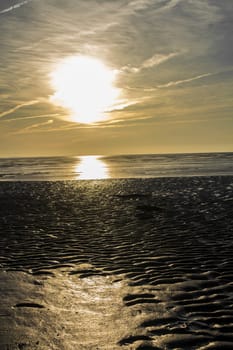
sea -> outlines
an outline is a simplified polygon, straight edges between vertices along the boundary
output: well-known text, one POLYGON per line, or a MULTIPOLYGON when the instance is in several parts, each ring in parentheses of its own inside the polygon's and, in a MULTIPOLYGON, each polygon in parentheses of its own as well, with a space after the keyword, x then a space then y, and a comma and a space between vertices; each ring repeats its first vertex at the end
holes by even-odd
POLYGON ((233 153, 226 153, 164 154, 117 155, 111 156, 92 155, 90 156, 73 156, 51 157, 10 158, 0 158, 0 181, 38 181, 79 180, 129 178, 146 178, 169 177, 208 176, 212 176, 233 175, 233 153))

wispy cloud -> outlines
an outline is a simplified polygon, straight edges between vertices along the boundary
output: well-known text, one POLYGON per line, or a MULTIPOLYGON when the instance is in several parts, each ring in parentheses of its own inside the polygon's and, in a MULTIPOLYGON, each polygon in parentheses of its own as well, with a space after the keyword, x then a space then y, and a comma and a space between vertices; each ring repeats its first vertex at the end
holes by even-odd
POLYGON ((0 14, 3 14, 19 8, 24 5, 25 5, 30 2, 35 0, 25 0, 23 1, 22 1, 18 3, 7 8, 0 11, 0 14))
MULTIPOLYGON (((123 128, 127 126, 130 126, 137 125, 137 123, 143 120, 153 119, 152 118, 152 116, 146 116, 142 117, 138 116, 140 117, 124 118, 120 118, 103 122, 88 124, 70 123, 66 125, 63 125, 59 127, 55 127, 43 129, 43 133, 71 131, 83 129, 97 129, 118 128, 123 128)), ((31 131, 31 127, 29 132, 42 132, 42 130, 38 128, 32 128, 35 130, 31 131)), ((29 131, 28 128, 24 128, 19 134, 29 131)), ((41 123, 40 126, 42 125, 41 123)))
POLYGON ((167 54, 156 54, 154 55, 150 58, 146 60, 142 63, 141 68, 148 68, 152 67, 156 65, 158 65, 180 54, 178 53, 171 53, 167 54))
POLYGON ((39 123, 38 123, 31 125, 22 129, 16 130, 18 131, 11 133, 14 134, 24 134, 29 132, 30 134, 33 130, 38 129, 37 131, 41 132, 42 130, 39 128, 52 124, 54 121, 52 119, 45 122, 39 123))
POLYGON ((182 0, 171 0, 161 9, 165 10, 174 8, 175 6, 179 4, 182 0))
POLYGON ((137 73, 144 69, 150 68, 161 64, 176 56, 180 55, 180 53, 176 52, 172 52, 174 53, 164 54, 155 54, 151 57, 143 61, 140 65, 135 67, 129 66, 123 67, 122 70, 128 72, 137 73))
MULTIPOLYGON (((226 75, 226 74, 230 75, 233 71, 233 69, 226 69, 228 70, 223 70, 215 72, 210 73, 205 73, 192 77, 185 79, 174 81, 170 81, 170 82, 154 86, 127 86, 126 85, 125 90, 134 91, 153 92, 159 90, 157 89, 168 88, 174 86, 185 84, 193 81, 200 80, 207 77, 216 76, 226 75)), ((147 98, 143 99, 146 100, 146 99, 147 98)))
POLYGON ((159 85, 158 84, 157 88, 166 88, 178 85, 187 83, 204 78, 210 76, 215 75, 215 73, 207 73, 200 75, 186 79, 175 81, 171 81, 165 84, 159 85))
POLYGON ((151 4, 153 0, 132 0, 134 1, 130 1, 129 5, 128 3, 128 8, 131 8, 135 10, 140 10, 145 8, 151 4))
POLYGON ((169 0, 171 1, 163 0, 156 1, 154 0, 132 0, 128 5, 129 10, 130 8, 137 11, 142 10, 150 6, 151 5, 155 5, 156 11, 159 12, 163 12, 167 10, 171 9, 181 2, 183 0, 169 0))
POLYGON ((0 113, 0 118, 5 117, 7 115, 11 114, 16 111, 24 107, 34 105, 40 102, 37 100, 30 100, 32 101, 28 101, 20 104, 3 112, 0 113))
POLYGON ((57 113, 54 113, 50 114, 45 114, 32 116, 28 116, 22 117, 12 118, 4 120, 4 122, 13 122, 23 120, 37 119, 44 118, 62 118, 62 115, 61 115, 57 113))

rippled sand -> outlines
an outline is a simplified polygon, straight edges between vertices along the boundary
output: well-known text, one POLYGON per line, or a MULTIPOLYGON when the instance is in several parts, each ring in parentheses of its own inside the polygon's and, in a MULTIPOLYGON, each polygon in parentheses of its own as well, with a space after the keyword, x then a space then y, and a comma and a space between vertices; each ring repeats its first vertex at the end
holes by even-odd
POLYGON ((29 350, 125 349, 131 350, 170 349, 233 349, 233 195, 233 177, 204 177, 200 178, 187 178, 116 180, 72 182, 44 182, 0 183, 1 224, 0 240, 0 293, 1 297, 0 314, 0 350, 24 349, 29 350))

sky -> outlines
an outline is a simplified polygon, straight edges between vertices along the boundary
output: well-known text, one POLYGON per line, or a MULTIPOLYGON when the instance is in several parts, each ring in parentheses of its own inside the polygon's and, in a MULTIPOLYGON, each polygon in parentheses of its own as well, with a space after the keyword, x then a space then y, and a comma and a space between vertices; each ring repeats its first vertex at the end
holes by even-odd
MULTIPOLYGON (((67 155, 119 154, 209 152, 218 152, 233 151, 233 0, 50 0, 0 0, 0 157, 67 155), (114 75, 114 87, 118 93, 118 99, 105 114, 106 118, 91 124, 72 119, 70 109, 64 104, 55 101, 56 87, 51 82, 51 77, 61 64, 77 57, 85 57, 98 60, 114 75)), ((80 95, 83 85, 90 93, 88 103, 92 107, 95 90, 101 90, 85 71, 81 79, 70 70, 74 82, 62 83, 68 93, 80 95)), ((76 95, 77 101, 82 97, 76 95)))

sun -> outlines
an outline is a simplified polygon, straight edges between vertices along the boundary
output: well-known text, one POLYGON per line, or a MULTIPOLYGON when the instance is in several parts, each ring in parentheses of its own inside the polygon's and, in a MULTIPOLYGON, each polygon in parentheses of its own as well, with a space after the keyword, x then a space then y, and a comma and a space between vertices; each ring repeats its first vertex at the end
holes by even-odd
POLYGON ((116 103, 119 95, 119 90, 114 85, 117 73, 117 71, 109 68, 101 61, 95 58, 84 56, 72 56, 64 59, 56 66, 50 76, 51 80, 51 84, 54 90, 54 94, 50 97, 50 101, 69 110, 70 114, 70 120, 76 122, 88 124, 106 120, 108 118, 108 114, 116 103))

